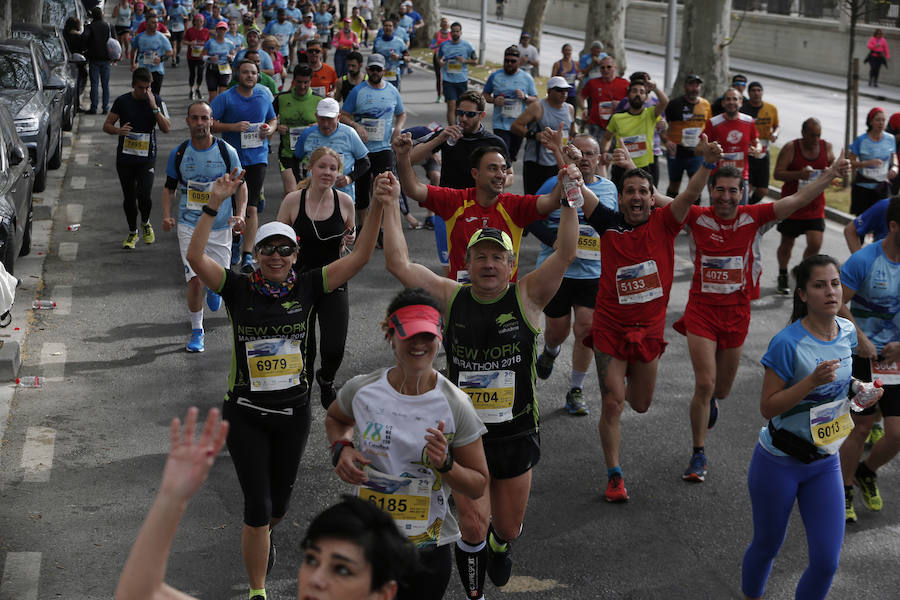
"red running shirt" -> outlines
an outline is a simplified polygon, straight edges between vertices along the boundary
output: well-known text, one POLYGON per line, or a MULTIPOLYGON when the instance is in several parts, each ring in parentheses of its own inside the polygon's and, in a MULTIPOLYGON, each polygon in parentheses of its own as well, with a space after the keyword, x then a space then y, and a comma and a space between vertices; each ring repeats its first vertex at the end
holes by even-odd
POLYGON ((627 96, 629 81, 621 77, 616 77, 610 82, 606 82, 599 78, 594 78, 587 82, 581 92, 582 96, 590 100, 590 108, 589 123, 596 125, 600 125, 605 128, 614 112, 617 105, 621 99, 627 96))
MULTIPOLYGON (((820 175, 828 166, 827 150, 825 141, 819 139, 819 153, 814 160, 809 160, 804 157, 800 149, 799 138, 792 141, 794 153, 794 157, 786 169, 791 170, 801 170, 807 165, 814 169, 813 177, 807 180, 798 180, 785 182, 781 191, 781 197, 783 198, 791 195, 820 175)), ((825 218, 825 197, 823 192, 807 205, 796 211, 788 218, 792 220, 802 220, 821 219, 825 218)))
POLYGON ((723 155, 717 166, 733 166, 742 170, 744 180, 748 179, 749 174, 748 151, 758 138, 758 133, 752 117, 743 113, 738 113, 738 117, 733 120, 726 119, 724 113, 715 116, 706 123, 704 132, 710 142, 715 141, 719 143, 723 150, 723 155))

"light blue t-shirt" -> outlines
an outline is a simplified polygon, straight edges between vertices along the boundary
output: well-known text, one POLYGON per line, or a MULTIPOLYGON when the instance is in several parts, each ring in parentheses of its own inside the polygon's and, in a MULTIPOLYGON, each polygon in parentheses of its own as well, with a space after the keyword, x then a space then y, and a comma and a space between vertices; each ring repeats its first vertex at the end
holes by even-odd
POLYGON ((229 59, 228 55, 236 48, 234 43, 226 37, 224 41, 220 43, 215 38, 211 38, 205 43, 204 47, 208 54, 209 58, 209 63, 220 64, 228 64, 229 59))
POLYGON ((223 139, 237 150, 241 163, 244 167, 257 164, 268 164, 268 154, 269 142, 268 137, 259 141, 257 125, 275 119, 271 93, 260 85, 256 85, 248 98, 240 94, 237 87, 231 88, 215 97, 211 105, 213 118, 224 123, 248 122, 255 126, 248 132, 226 132, 222 134, 223 139))
MULTIPOLYGON (((339 122, 337 129, 329 136, 324 136, 317 125, 313 125, 304 130, 300 135, 294 149, 295 156, 301 160, 317 148, 321 146, 326 146, 334 150, 342 156, 342 174, 347 175, 353 170, 355 161, 368 155, 368 150, 356 131, 352 127, 339 122)), ((355 201, 355 183, 351 184, 338 190, 347 193, 355 201)))
POLYGON ((163 15, 166 13, 165 6, 164 2, 160 1, 155 3, 145 3, 145 13, 149 10, 153 10, 156 15, 162 20, 163 15))
MULTIPOLYGON (((584 78, 585 82, 595 78, 600 77, 602 73, 598 64, 587 73, 584 78)), ((579 69, 583 71, 587 66, 593 59, 592 54, 588 53, 580 57, 579 64, 579 69)), ((609 55, 603 51, 599 55, 599 60, 601 60, 609 55)))
MULTIPOLYGON (((778 333, 770 342, 767 350, 760 363, 772 369, 785 383, 786 388, 795 385, 814 371, 820 361, 840 359, 835 381, 815 387, 807 396, 791 409, 772 418, 773 425, 778 429, 785 429, 813 444, 810 426, 810 409, 840 399, 846 399, 851 379, 852 363, 851 356, 857 344, 856 327, 848 320, 835 316, 839 329, 838 337, 828 343, 813 337, 802 324, 801 320, 797 320, 778 333)), ((769 452, 778 456, 786 455, 772 445, 771 434, 766 426, 760 430, 759 442, 769 452)))
MULTIPOLYGON (((572 279, 595 279, 601 276, 601 267, 599 243, 600 237, 591 225, 586 222, 582 209, 578 208, 579 224, 579 245, 576 254, 576 258, 566 271, 565 277, 572 279)), ((618 195, 616 187, 610 180, 599 176, 597 180, 587 186, 597 197, 600 204, 618 213, 618 195)), ((558 176, 552 176, 534 193, 538 195, 550 193, 556 185, 558 176)), ((553 253, 553 248, 541 242, 541 248, 536 263, 536 269, 553 253)), ((560 210, 556 209, 545 218, 548 227, 555 230, 559 228, 560 210)))
POLYGON ((857 325, 875 346, 879 354, 887 343, 900 341, 900 263, 890 261, 884 253, 881 241, 863 247, 848 258, 841 270, 841 282, 855 293, 849 305, 857 325))
POLYGON ((227 40, 231 41, 234 45, 236 49, 243 49, 246 45, 246 41, 244 36, 240 33, 234 33, 228 32, 225 36, 227 40))
POLYGON ((264 34, 269 35, 273 35, 278 39, 281 54, 285 56, 290 56, 289 51, 290 39, 293 34, 296 26, 288 20, 283 23, 276 21, 270 21, 266 26, 264 30, 264 34))
POLYGON ((398 19, 397 26, 403 29, 408 33, 411 32, 414 25, 414 21, 407 13, 398 19))
POLYGON ((520 69, 510 76, 501 68, 490 75, 484 87, 484 92, 496 96, 505 96, 505 107, 501 109, 494 105, 492 125, 494 130, 502 130, 509 131, 513 122, 526 109, 526 101, 516 98, 516 90, 521 90, 528 96, 536 96, 537 92, 533 77, 520 69))
MULTIPOLYGON (((867 133, 862 134, 853 141, 849 150, 861 161, 877 158, 883 161, 879 167, 870 167, 857 169, 857 173, 877 182, 887 181, 890 167, 891 155, 896 152, 895 137, 884 131, 880 140, 875 142, 867 133)), ((870 189, 876 188, 878 184, 873 182, 857 182, 853 184, 870 189)))
POLYGON ((295 7, 293 8, 288 7, 284 9, 288 19, 294 19, 298 23, 302 20, 303 12, 299 9, 295 7))
MULTIPOLYGON (((399 27, 395 27, 393 37, 401 39, 404 43, 405 47, 407 47, 410 41, 409 33, 405 30, 399 27)), ((383 39, 383 28, 379 28, 376 34, 376 41, 383 39)))
POLYGON ((472 46, 465 40, 461 40, 455 43, 452 40, 442 43, 438 51, 438 56, 446 61, 441 70, 443 80, 453 83, 462 83, 468 81, 468 64, 461 62, 460 59, 471 59, 477 56, 476 52, 472 46))
POLYGON ((332 25, 334 18, 332 14, 328 12, 324 13, 316 12, 313 18, 320 36, 327 36, 332 27, 332 25))
POLYGON ((398 36, 394 35, 391 40, 379 39, 374 42, 372 47, 372 51, 382 55, 385 59, 385 69, 384 80, 394 82, 400 80, 400 65, 404 51, 406 51, 406 45, 398 36), (392 50, 396 54, 397 58, 392 58, 390 55, 392 50))
POLYGON ((168 27, 171 32, 179 32, 185 30, 185 18, 191 14, 186 7, 180 4, 172 7, 168 13, 169 19, 169 23, 168 27))
MULTIPOLYGON (((274 70, 274 65, 270 56, 266 52, 261 49, 258 49, 258 55, 260 60, 259 69, 262 70, 274 70)), ((232 64, 233 70, 236 74, 238 71, 238 64, 244 57, 246 55, 247 49, 243 49, 236 52, 235 59, 232 64)))
POLYGON ((135 37, 132 42, 132 46, 137 53, 138 63, 138 67, 145 67, 152 72, 165 73, 164 65, 165 61, 164 57, 165 53, 171 51, 172 47, 168 39, 162 34, 157 31, 155 34, 151 35, 144 31, 135 37), (153 56, 157 56, 160 60, 159 64, 153 64, 153 56))
POLYGON ((400 94, 396 87, 385 83, 383 88, 375 88, 365 80, 353 88, 345 99, 342 110, 352 115, 355 121, 360 123, 365 127, 369 137, 369 141, 365 143, 370 153, 389 149, 394 117, 405 112, 400 94))
MULTIPOLYGON (((179 206, 178 222, 194 227, 201 215, 202 208, 188 208, 189 199, 188 188, 202 192, 207 190, 207 185, 227 172, 227 166, 223 158, 217 141, 213 139, 213 143, 207 150, 197 150, 190 141, 185 149, 180 166, 182 178, 178 184, 179 206)), ((212 226, 213 231, 229 228, 229 220, 232 215, 230 196, 221 206, 212 226)), ((169 155, 166 171, 167 177, 178 179, 178 174, 175 165, 178 148, 176 147, 169 155)), ((229 156, 231 169, 241 169, 241 164, 234 148, 226 143, 226 149, 229 156)))

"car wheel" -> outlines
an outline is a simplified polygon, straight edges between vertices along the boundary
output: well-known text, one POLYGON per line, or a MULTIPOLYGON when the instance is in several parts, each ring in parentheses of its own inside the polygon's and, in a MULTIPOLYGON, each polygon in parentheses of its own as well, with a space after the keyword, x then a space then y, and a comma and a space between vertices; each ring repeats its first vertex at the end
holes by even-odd
POLYGON ((46 150, 40 158, 40 164, 35 166, 33 184, 33 191, 39 193, 44 191, 46 187, 48 167, 47 160, 47 153, 46 150))
POLYGON ((55 148, 54 153, 50 158, 48 162, 48 167, 51 169, 57 169, 61 166, 62 162, 63 135, 61 130, 58 135, 58 141, 55 148))
POLYGON ((19 256, 27 256, 31 251, 33 220, 33 208, 29 206, 29 211, 27 223, 23 235, 21 248, 19 252, 19 256))

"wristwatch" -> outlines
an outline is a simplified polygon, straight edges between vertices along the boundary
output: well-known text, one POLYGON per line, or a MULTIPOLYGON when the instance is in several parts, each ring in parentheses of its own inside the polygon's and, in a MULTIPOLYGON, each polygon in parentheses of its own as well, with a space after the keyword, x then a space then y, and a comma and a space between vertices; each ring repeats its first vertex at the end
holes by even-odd
POLYGON ((155 115, 160 113, 160 109, 158 107, 154 109, 153 108, 151 112, 155 115))
POLYGON ((333 443, 331 447, 332 461, 333 466, 336 467, 339 461, 340 455, 344 448, 348 446, 352 448, 354 445, 351 441, 345 440, 338 440, 333 443))
POLYGON ((442 466, 437 468, 437 472, 441 473, 445 473, 449 472, 452 468, 454 463, 453 452, 448 449, 445 462, 442 466))

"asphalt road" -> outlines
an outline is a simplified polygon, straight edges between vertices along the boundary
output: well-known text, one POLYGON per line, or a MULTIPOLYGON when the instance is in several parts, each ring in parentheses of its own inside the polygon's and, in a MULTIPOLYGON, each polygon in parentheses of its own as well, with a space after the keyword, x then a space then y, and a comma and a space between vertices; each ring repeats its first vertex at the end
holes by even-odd
MULTIPOLYGON (((110 598, 134 537, 156 491, 167 448, 169 419, 193 404, 205 408, 221 405, 230 358, 229 329, 225 312, 206 316, 207 352, 196 356, 183 351, 190 332, 184 298, 185 287, 175 237, 157 228, 158 243, 127 252, 120 248, 126 232, 114 162, 114 138, 99 131, 103 118, 81 116, 66 163, 56 176, 61 185, 53 221, 38 222, 36 245, 45 255, 42 281, 28 281, 26 291, 59 300, 60 309, 31 314, 23 350, 23 374, 49 377, 43 389, 20 389, 12 398, 0 456, 0 600, 110 598), (82 224, 76 233, 65 230, 74 221, 82 224)), ((764 237, 762 298, 754 303, 752 324, 733 395, 722 403, 720 421, 707 440, 710 472, 706 484, 688 485, 679 478, 690 457, 688 406, 693 386, 685 339, 669 329, 669 346, 661 362, 654 404, 648 414, 624 413, 622 463, 632 501, 621 506, 604 503, 605 472, 596 427, 600 398, 593 368, 585 388, 592 416, 571 418, 563 409, 572 346, 569 339, 550 379, 540 382, 543 458, 537 468, 523 537, 514 546, 514 577, 502 592, 525 599, 739 599, 740 561, 752 533, 745 474, 762 419, 758 407, 762 370, 758 362, 770 338, 786 323, 790 302, 774 294, 776 233, 764 237)), ((227 452, 219 458, 206 485, 191 504, 173 548, 166 580, 201 599, 246 599, 246 581, 239 550, 242 498, 227 452)), ((896 564, 900 553, 900 484, 895 462, 879 470, 885 509, 877 514, 858 507, 860 522, 849 528, 831 598, 892 598, 900 585, 896 564)), ((311 517, 348 489, 332 472, 326 448, 322 408, 314 401, 314 423, 287 519, 278 529, 279 558, 267 585, 271 599, 294 598, 301 534, 311 517)), ((351 319, 347 351, 339 380, 389 364, 392 359, 378 327, 389 299, 399 288, 377 250, 370 264, 350 283, 351 319)), ((807 559, 800 515, 795 515, 770 580, 767 598, 790 598, 807 559)), ((410 125, 443 119, 444 105, 434 103, 433 75, 418 70, 402 84, 410 125)), ((173 132, 159 137, 162 158, 186 137, 186 68, 169 70, 162 92, 173 118, 173 132)), ((691 273, 686 238, 681 235, 668 323, 678 318, 686 300, 691 273)), ((438 267, 431 231, 407 231, 411 254, 429 267, 438 267)), ((282 186, 274 167, 267 173, 265 221, 274 217, 282 186)), ((829 224, 824 251, 843 259, 848 254, 839 231, 829 224)), ((130 78, 126 67, 114 67, 114 96, 127 91, 130 78)), ((523 244, 521 263, 526 271, 536 258, 537 243, 530 237, 523 244)), ((156 176, 153 225, 159 225, 162 174, 156 176)), ((454 574, 447 597, 464 597, 454 574)), ((494 599, 502 593, 488 585, 487 596, 494 599)))

